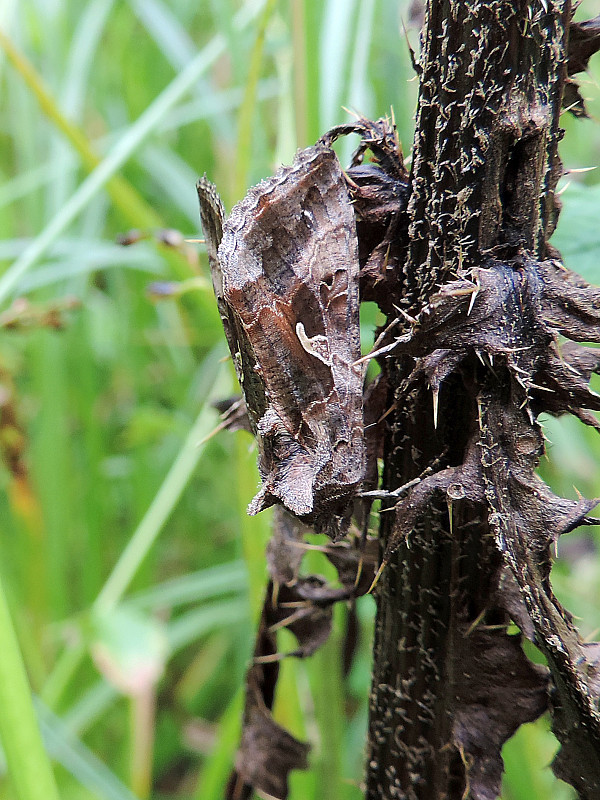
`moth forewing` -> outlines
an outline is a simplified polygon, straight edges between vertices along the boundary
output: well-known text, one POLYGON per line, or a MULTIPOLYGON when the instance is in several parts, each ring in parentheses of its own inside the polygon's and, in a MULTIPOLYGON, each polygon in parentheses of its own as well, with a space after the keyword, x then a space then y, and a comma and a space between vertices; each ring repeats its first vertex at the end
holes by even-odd
MULTIPOLYGON (((299 151, 292 166, 281 168, 277 174, 251 189, 226 220, 213 271, 213 283, 226 314, 221 313, 232 353, 238 358, 240 379, 259 446, 259 468, 263 486, 248 508, 253 514, 278 501, 310 524, 335 536, 346 530, 353 500, 365 476, 365 449, 363 427, 362 370, 354 364, 360 357, 359 316, 359 265, 355 218, 337 156, 330 148, 322 144, 299 151)), ((214 205, 204 195, 201 200, 209 228, 216 229, 214 205)))

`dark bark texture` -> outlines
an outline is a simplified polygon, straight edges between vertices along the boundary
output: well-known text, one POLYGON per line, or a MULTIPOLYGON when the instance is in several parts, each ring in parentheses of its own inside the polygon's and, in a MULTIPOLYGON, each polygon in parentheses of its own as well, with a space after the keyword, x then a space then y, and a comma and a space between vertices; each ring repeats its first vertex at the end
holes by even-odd
POLYGON ((559 342, 559 333, 576 341, 599 341, 600 295, 563 267, 548 240, 559 216, 555 188, 562 171, 559 155, 561 99, 569 74, 583 68, 598 45, 589 26, 576 28, 575 49, 567 50, 571 13, 569 2, 533 2, 432 0, 427 4, 420 62, 421 81, 408 207, 407 252, 393 300, 404 312, 398 337, 379 351, 393 406, 385 446, 385 486, 391 490, 432 469, 390 513, 382 515, 381 533, 387 564, 377 588, 378 606, 367 766, 367 799, 430 800, 436 798, 491 800, 499 795, 502 771, 501 746, 519 726, 551 707, 554 731, 562 745, 553 768, 585 798, 600 798, 600 730, 596 645, 583 645, 569 615, 553 596, 549 580, 550 548, 559 535, 587 522, 595 501, 556 498, 534 472, 544 448, 537 417, 540 412, 577 414, 586 424, 599 425, 588 409, 600 407, 588 388, 589 375, 598 368, 597 351, 559 342), (542 649, 550 669, 533 666, 522 653, 520 638, 506 633, 510 618, 542 649))

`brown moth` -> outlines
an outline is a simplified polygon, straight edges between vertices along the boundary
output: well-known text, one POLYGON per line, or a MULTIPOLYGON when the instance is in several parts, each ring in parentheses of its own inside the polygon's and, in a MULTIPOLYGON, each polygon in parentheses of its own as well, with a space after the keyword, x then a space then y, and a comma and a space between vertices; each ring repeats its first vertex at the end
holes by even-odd
POLYGON ((213 185, 204 177, 197 184, 201 215, 218 307, 258 445, 258 464, 263 486, 248 507, 251 515, 279 502, 309 525, 336 538, 348 528, 353 500, 365 477, 362 369, 354 363, 360 358, 359 317, 359 261, 355 218, 338 158, 325 143, 299 151, 291 167, 283 167, 274 175, 252 188, 224 223, 223 207, 213 185))

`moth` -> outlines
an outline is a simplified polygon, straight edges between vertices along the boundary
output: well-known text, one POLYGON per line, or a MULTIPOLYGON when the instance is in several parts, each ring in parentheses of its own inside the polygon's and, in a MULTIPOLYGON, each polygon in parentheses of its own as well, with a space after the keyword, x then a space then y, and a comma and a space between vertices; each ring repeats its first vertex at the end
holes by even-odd
POLYGON ((347 531, 354 501, 366 474, 363 414, 363 376, 360 364, 359 309, 359 259, 355 217, 342 171, 335 152, 324 142, 299 151, 293 163, 251 189, 226 220, 223 205, 213 184, 204 177, 197 184, 201 218, 217 303, 258 446, 258 467, 263 485, 247 509, 253 515, 278 502, 307 524, 337 539, 347 531))

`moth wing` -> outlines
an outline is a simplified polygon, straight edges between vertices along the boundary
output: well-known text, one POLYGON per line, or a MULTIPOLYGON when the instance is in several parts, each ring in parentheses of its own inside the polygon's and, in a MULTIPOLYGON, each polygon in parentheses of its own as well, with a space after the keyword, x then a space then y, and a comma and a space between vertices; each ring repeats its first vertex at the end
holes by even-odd
POLYGON ((199 203, 201 223, 204 236, 214 290, 221 319, 230 351, 235 362, 239 347, 235 331, 235 325, 230 311, 224 298, 222 270, 218 255, 218 249, 223 237, 223 227, 225 216, 225 209, 221 198, 214 184, 204 176, 198 180, 196 186, 199 203))
POLYGON ((364 446, 362 430, 362 374, 353 364, 360 358, 358 307, 358 248, 354 215, 339 162, 333 150, 319 145, 300 151, 292 166, 282 168, 275 176, 255 186, 233 210, 225 224, 218 254, 223 273, 223 295, 238 324, 238 340, 243 334, 253 357, 243 368, 242 384, 249 408, 253 407, 261 451, 259 463, 264 489, 255 500, 254 507, 270 505, 276 497, 291 509, 305 506, 309 495, 311 510, 318 483, 326 497, 353 491, 364 476, 364 446), (267 408, 276 412, 277 424, 261 427, 260 422, 267 408), (256 399, 256 370, 260 375, 261 396, 256 399))

